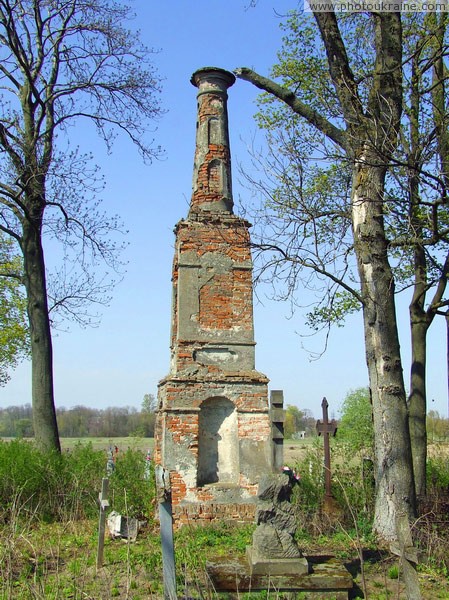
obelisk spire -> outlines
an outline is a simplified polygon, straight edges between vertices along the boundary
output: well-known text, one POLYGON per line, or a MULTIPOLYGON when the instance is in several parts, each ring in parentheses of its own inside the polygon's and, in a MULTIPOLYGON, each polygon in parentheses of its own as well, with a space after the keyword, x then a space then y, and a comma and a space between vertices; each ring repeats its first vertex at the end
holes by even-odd
POLYGON ((191 79, 198 91, 198 113, 192 199, 188 216, 177 223, 172 276, 173 287, 170 373, 159 384, 154 462, 163 466, 169 477, 174 521, 179 525, 216 521, 232 518, 245 521, 254 519, 257 485, 261 475, 270 472, 272 467, 272 429, 268 399, 268 378, 255 370, 255 352, 251 245, 248 221, 233 213, 227 109, 227 90, 234 82, 234 75, 222 69, 208 67, 196 71, 191 79))
POLYGON ((235 76, 226 70, 214 67, 205 67, 196 71, 191 78, 191 83, 198 88, 198 103, 196 143, 193 177, 193 188, 190 209, 190 213, 211 212, 225 212, 232 213, 233 207, 231 173, 231 164, 228 125, 227 102, 227 90, 235 81, 235 76))

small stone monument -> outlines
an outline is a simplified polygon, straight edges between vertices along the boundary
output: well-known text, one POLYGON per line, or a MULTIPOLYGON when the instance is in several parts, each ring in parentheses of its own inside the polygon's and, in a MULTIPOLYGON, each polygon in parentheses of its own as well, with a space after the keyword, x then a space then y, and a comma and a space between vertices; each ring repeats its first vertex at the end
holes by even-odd
POLYGON ((331 557, 308 561, 302 554, 295 540, 296 524, 295 512, 290 501, 294 485, 298 483, 298 478, 292 469, 283 466, 282 473, 267 475, 260 479, 256 517, 257 527, 254 532, 252 546, 247 547, 246 556, 218 556, 206 562, 206 570, 215 591, 237 593, 247 592, 272 590, 290 592, 307 592, 308 598, 318 594, 317 598, 348 598, 348 593, 353 587, 352 576, 341 562, 331 557))
POLYGON ((107 462, 106 467, 107 475, 110 476, 114 473, 115 469, 115 463, 113 451, 111 447, 110 447, 107 454, 107 462))
POLYGON ((290 574, 300 575, 308 573, 309 569, 307 559, 303 557, 294 537, 296 530, 296 517, 290 501, 294 485, 299 481, 296 475, 289 467, 284 467, 282 473, 277 475, 272 474, 264 476, 259 484, 258 502, 256 516, 257 527, 253 534, 252 546, 247 548, 247 557, 250 567, 251 573, 256 574, 285 575, 290 574))

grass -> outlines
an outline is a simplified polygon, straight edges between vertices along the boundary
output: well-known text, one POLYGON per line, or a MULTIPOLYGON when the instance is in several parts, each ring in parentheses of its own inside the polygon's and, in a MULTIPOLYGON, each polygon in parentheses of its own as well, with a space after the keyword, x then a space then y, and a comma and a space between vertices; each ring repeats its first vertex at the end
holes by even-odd
MULTIPOLYGON (((101 599, 117 598, 121 600, 160 599, 163 592, 161 550, 157 530, 145 528, 132 545, 119 540, 106 539, 103 567, 97 571, 95 567, 96 555, 96 523, 92 521, 67 524, 54 524, 22 531, 21 541, 14 546, 13 573, 1 579, 0 599, 53 598, 101 599)), ((250 543, 252 526, 232 527, 221 525, 202 529, 185 529, 176 534, 175 539, 178 593, 184 597, 203 599, 219 597, 209 586, 204 568, 206 560, 219 554, 242 554, 246 545, 250 543)), ((374 600, 404 598, 399 568, 394 558, 386 553, 374 552, 365 556, 368 598, 374 600)), ((435 572, 423 568, 419 574, 425 600, 449 598, 448 581, 441 572, 435 572)), ((305 548, 306 554, 323 554, 347 552, 347 545, 341 540, 323 539, 305 548)), ((352 598, 362 598, 359 566, 356 556, 346 557, 346 564, 354 576, 356 584, 352 598)), ((286 594, 249 594, 245 598, 287 598, 286 594)), ((2 560, 1 573, 6 575, 6 565, 2 560)), ((302 598, 317 598, 304 592, 302 598)))
MULTIPOLYGON (((129 438, 61 441, 65 451, 60 458, 35 454, 32 444, 18 441, 0 445, 0 600, 56 599, 97 600, 116 598, 120 600, 160 599, 163 594, 161 546, 157 523, 154 518, 156 507, 153 481, 144 480, 144 457, 152 441, 129 438), (119 447, 116 469, 110 480, 110 509, 139 518, 144 523, 135 542, 131 544, 107 537, 105 541, 104 566, 97 572, 96 563, 98 516, 97 500, 105 470, 107 450, 111 444, 119 447)), ((314 472, 320 462, 320 449, 310 440, 286 441, 286 463, 297 466, 303 477, 294 500, 298 518, 298 542, 306 556, 335 555, 347 565, 355 581, 353 598, 364 596, 371 600, 405 598, 399 563, 386 549, 379 548, 370 533, 370 520, 364 506, 366 498, 353 480, 360 473, 337 454, 335 464, 339 484, 347 491, 340 496, 350 498, 353 516, 345 520, 347 513, 329 520, 320 511, 319 494, 312 503, 309 490, 319 485, 319 474, 314 472), (360 490, 360 497, 352 495, 355 488, 360 490)), ((251 539, 253 525, 221 524, 216 526, 194 529, 185 526, 175 536, 178 595, 201 599, 218 597, 208 582, 205 570, 206 559, 219 555, 243 555, 251 539)), ((434 507, 415 526, 424 561, 418 568, 423 598, 449 600, 448 522, 441 523, 434 507)), ((441 503, 446 498, 441 487, 446 481, 448 463, 440 449, 429 473, 441 503)), ((286 594, 266 592, 244 597, 282 599, 286 594)), ((296 597, 308 599, 305 592, 296 597)))

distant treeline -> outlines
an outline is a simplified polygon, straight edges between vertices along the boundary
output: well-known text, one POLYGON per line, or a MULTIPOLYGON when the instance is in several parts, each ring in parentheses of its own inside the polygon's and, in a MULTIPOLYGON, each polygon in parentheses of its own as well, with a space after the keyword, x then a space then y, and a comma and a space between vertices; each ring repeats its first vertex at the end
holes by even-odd
MULTIPOLYGON (((57 418, 60 437, 125 437, 129 436, 154 437, 155 411, 139 410, 133 407, 111 407, 104 409, 98 409, 81 406, 76 406, 70 409, 62 408, 57 409, 57 418)), ((32 408, 30 404, 19 406, 10 406, 6 408, 0 408, 0 437, 33 437, 32 408)))

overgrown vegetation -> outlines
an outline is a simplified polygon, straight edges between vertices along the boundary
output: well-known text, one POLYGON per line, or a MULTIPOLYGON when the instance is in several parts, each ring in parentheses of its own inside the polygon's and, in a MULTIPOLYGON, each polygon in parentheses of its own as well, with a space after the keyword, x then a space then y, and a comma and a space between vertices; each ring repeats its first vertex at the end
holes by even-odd
MULTIPOLYGON (((109 488, 110 510, 136 517, 144 524, 135 543, 127 544, 120 540, 106 539, 103 568, 96 572, 98 512, 97 498, 106 469, 107 452, 94 449, 90 443, 74 445, 70 452, 42 454, 31 442, 15 440, 0 444, 0 599, 71 598, 126 599, 160 598, 162 594, 162 560, 158 528, 155 519, 155 491, 153 470, 146 479, 145 458, 141 443, 118 453, 109 488)), ((402 581, 397 559, 386 550, 378 547, 371 533, 373 510, 373 493, 372 478, 362 452, 355 454, 349 445, 334 439, 332 445, 332 480, 335 509, 331 515, 323 511, 323 478, 321 441, 295 443, 295 467, 302 478, 293 498, 298 518, 298 542, 306 555, 335 554, 347 564, 356 581, 353 597, 376 599, 402 597, 402 581)), ((413 530, 422 554, 422 564, 419 568, 426 598, 449 598, 447 591, 449 566, 446 549, 449 542, 448 499, 449 470, 447 446, 432 447, 428 470, 429 502, 425 516, 416 523, 413 530)), ((205 563, 211 556, 243 554, 251 539, 253 524, 222 524, 197 529, 185 527, 175 534, 176 563, 179 595, 192 598, 216 598, 205 573, 205 563)), ((264 597, 283 598, 283 594, 267 593, 264 597)))
MULTIPOLYGON (((78 521, 95 518, 98 513, 97 500, 102 478, 106 476, 106 467, 107 457, 104 451, 94 450, 90 444, 77 444, 69 453, 41 452, 31 443, 19 440, 8 442, 0 442, 0 501, 1 509, 0 518, 2 523, 9 523, 17 516, 22 520, 32 518, 34 523, 42 522, 47 523, 78 521)), ((152 502, 154 495, 154 486, 152 482, 144 479, 145 471, 145 462, 140 451, 129 448, 120 455, 109 485, 109 494, 113 501, 115 509, 130 516, 140 518, 152 518, 152 502)))

